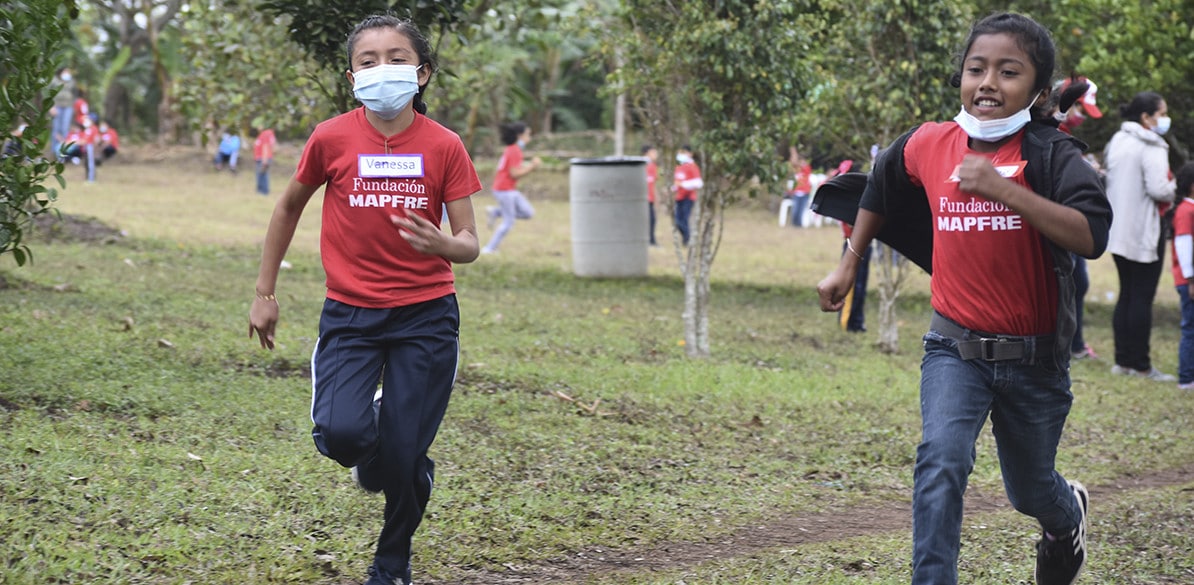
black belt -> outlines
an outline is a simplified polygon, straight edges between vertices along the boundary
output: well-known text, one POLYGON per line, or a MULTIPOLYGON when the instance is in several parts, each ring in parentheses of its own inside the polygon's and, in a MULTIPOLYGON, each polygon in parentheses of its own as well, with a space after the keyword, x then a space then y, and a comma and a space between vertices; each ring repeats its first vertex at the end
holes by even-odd
POLYGON ((1054 336, 1015 336, 991 334, 967 329, 934 311, 930 323, 930 329, 956 341, 960 357, 965 360, 980 359, 986 361, 1020 360, 1030 356, 1034 358, 1051 354, 1054 336))

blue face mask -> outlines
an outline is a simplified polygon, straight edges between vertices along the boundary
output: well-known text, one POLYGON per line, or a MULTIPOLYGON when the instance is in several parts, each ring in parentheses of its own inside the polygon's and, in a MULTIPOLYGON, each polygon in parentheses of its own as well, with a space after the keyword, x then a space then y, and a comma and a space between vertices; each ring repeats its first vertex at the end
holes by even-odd
POLYGON ((353 74, 354 84, 354 96, 367 108, 385 120, 391 120, 397 117, 409 104, 418 91, 418 70, 420 66, 384 64, 357 71, 353 74))
POLYGON ((1152 129, 1157 135, 1163 135, 1167 133, 1171 126, 1171 118, 1167 116, 1157 117, 1157 124, 1152 129))

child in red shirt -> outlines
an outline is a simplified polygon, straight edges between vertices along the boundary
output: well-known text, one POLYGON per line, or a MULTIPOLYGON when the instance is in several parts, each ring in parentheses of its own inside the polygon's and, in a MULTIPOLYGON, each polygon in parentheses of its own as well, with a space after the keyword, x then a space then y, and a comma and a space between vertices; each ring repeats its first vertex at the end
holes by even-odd
POLYGON ((474 167, 458 136, 427 117, 423 96, 435 66, 429 42, 413 23, 390 16, 371 16, 347 36, 351 70, 346 75, 364 106, 319 124, 307 142, 295 175, 277 203, 267 232, 249 320, 249 335, 258 335, 262 347, 273 349, 279 312, 276 289, 279 268, 305 206, 320 187, 324 187, 320 249, 328 281, 312 363, 312 435, 319 452, 348 468, 362 490, 385 493, 384 523, 379 535, 367 585, 409 584, 412 537, 423 516, 433 488, 434 463, 427 455, 445 413, 456 374, 460 317, 451 264, 472 262, 479 251, 471 198, 481 187, 474 167), (445 208, 452 232, 440 229, 445 208))
POLYGON ((1194 278, 1194 162, 1183 164, 1176 174, 1176 194, 1180 199, 1175 210, 1173 220, 1174 235, 1172 243, 1172 273, 1181 308, 1178 379, 1178 388, 1185 390, 1194 390, 1194 286, 1190 286, 1190 280, 1194 278))
POLYGON ((675 167, 673 189, 675 193, 675 220, 676 228, 679 232, 684 246, 688 245, 690 237, 690 228, 689 223, 691 212, 697 198, 697 191, 704 186, 699 167, 695 163, 692 151, 688 145, 684 145, 679 150, 676 156, 677 167, 675 167))

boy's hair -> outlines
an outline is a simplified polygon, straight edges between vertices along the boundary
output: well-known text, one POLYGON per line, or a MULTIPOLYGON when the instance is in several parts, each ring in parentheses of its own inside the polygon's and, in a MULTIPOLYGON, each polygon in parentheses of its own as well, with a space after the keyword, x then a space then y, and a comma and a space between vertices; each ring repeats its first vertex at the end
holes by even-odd
POLYGON ((1129 103, 1119 106, 1119 111, 1122 117, 1126 120, 1135 122, 1139 122, 1141 116, 1146 114, 1151 115, 1160 110, 1161 102, 1165 100, 1160 94, 1150 91, 1138 92, 1129 103))
MULTIPOLYGON (((1034 91, 1050 90, 1056 59, 1056 48, 1049 32, 1046 28, 1027 16, 1015 13, 997 13, 988 16, 977 22, 971 29, 963 50, 957 57, 957 68, 950 78, 950 85, 956 88, 961 86, 962 71, 966 57, 978 37, 986 35, 1006 34, 1015 39, 1017 46, 1029 56, 1036 71, 1033 88, 1034 91)), ((1034 108, 1034 118, 1041 119, 1047 116, 1047 105, 1040 108, 1034 108)))
MULTIPOLYGON (((436 71, 436 62, 428 40, 414 23, 407 19, 401 19, 390 14, 376 14, 365 18, 348 34, 346 42, 346 49, 348 60, 348 69, 352 71, 352 57, 355 43, 360 34, 366 30, 380 28, 391 27, 409 39, 417 55, 420 64, 433 73, 436 71)), ((427 108, 423 98, 427 85, 422 85, 413 99, 413 109, 420 114, 426 114, 427 108)))
POLYGON ((649 151, 655 148, 655 147, 649 144, 644 144, 641 148, 641 153, 642 155, 646 155, 649 151))
POLYGON ((1178 197, 1194 197, 1194 194, 1191 193, 1191 188, 1194 187, 1194 162, 1187 162, 1179 168, 1176 174, 1176 192, 1178 197))
POLYGON ((519 121, 503 124, 500 128, 500 138, 503 144, 507 146, 517 143, 519 138, 527 130, 527 124, 519 121))
POLYGON ((689 144, 684 144, 680 146, 679 151, 687 152, 692 153, 692 149, 689 144))

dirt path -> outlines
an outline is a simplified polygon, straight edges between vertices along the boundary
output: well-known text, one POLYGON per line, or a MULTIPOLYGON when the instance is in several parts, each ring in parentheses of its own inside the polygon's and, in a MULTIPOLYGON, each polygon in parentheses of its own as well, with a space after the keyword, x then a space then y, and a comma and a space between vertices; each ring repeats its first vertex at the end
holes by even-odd
MULTIPOLYGON (((839 508, 808 516, 775 518, 764 525, 752 526, 713 542, 684 542, 668 543, 648 548, 613 550, 594 548, 584 550, 566 558, 560 558, 533 565, 508 565, 505 572, 478 571, 465 580, 466 584, 515 584, 520 585, 563 584, 579 582, 590 576, 625 571, 639 573, 671 570, 711 560, 746 556, 773 548, 790 547, 892 531, 911 531, 909 502, 887 502, 871 507, 839 508)), ((1194 481, 1194 465, 1147 475, 1122 477, 1108 484, 1089 487, 1092 500, 1110 499, 1124 492, 1172 486, 1194 481)), ((1010 505, 1003 493, 978 493, 971 491, 966 498, 966 515, 1009 510, 1010 505)))

